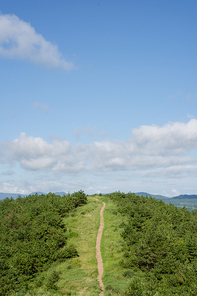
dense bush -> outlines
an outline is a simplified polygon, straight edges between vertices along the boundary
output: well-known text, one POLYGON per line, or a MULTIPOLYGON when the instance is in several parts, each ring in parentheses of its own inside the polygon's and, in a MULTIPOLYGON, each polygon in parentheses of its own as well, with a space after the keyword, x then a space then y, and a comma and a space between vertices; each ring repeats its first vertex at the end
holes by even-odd
POLYGON ((49 275, 46 286, 48 289, 53 289, 57 290, 56 282, 58 281, 60 277, 57 271, 54 271, 49 275))
POLYGON ((134 194, 126 194, 117 192, 110 195, 110 197, 117 202, 119 210, 125 217, 126 221, 122 226, 123 228, 122 236, 124 240, 124 257, 121 264, 130 272, 125 272, 125 276, 131 276, 131 281, 127 296, 128 295, 197 295, 197 211, 191 212, 184 208, 178 208, 172 205, 168 205, 163 202, 150 197, 137 196, 134 194))
POLYGON ((85 192, 81 190, 77 192, 75 192, 70 196, 76 200, 76 205, 79 206, 87 203, 87 197, 85 193, 83 193, 85 192))
POLYGON ((48 268, 51 263, 57 260, 63 261, 67 258, 74 257, 78 255, 77 251, 74 246, 67 246, 66 228, 62 218, 73 209, 83 204, 87 203, 87 197, 83 191, 79 191, 69 196, 64 195, 63 197, 50 193, 46 195, 31 195, 24 198, 19 197, 15 200, 11 198, 7 198, 0 202, 0 287, 0 295, 8 295, 12 292, 22 291, 28 289, 28 281, 34 278, 40 272, 48 268))

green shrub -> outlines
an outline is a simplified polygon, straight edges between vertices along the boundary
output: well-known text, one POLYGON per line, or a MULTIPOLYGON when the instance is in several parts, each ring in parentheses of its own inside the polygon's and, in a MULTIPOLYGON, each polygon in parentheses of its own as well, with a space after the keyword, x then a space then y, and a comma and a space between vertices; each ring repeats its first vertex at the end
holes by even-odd
POLYGON ((122 223, 122 236, 124 240, 123 250, 124 252, 124 257, 121 263, 124 267, 130 270, 125 272, 124 276, 129 277, 131 272, 131 282, 128 291, 128 295, 197 295, 197 216, 196 211, 191 212, 185 208, 177 208, 171 204, 169 205, 150 197, 138 196, 132 193, 127 194, 116 192, 108 196, 117 203, 119 212, 124 216, 125 223, 122 223))
POLYGON ((71 197, 76 198, 77 202, 76 205, 79 206, 85 204, 87 204, 87 195, 83 192, 85 191, 79 190, 81 191, 75 192, 71 195, 71 197))
POLYGON ((77 207, 87 203, 87 197, 83 191, 79 191, 70 196, 59 196, 52 193, 39 195, 35 194, 22 198, 20 197, 15 200, 11 198, 7 198, 0 202, 0 242, 0 262, 1 266, 0 271, 0 295, 9 295, 10 291, 17 292, 28 289, 28 283, 35 278, 37 274, 48 268, 54 261, 58 260, 62 261, 79 255, 74 246, 66 246, 67 242, 66 228, 63 219, 69 212, 77 207))
POLYGON ((75 247, 72 245, 68 246, 70 247, 66 247, 64 248, 59 250, 56 254, 56 259, 60 259, 58 260, 63 261, 68 258, 72 258, 78 256, 79 256, 77 251, 75 247))
POLYGON ((58 272, 57 271, 53 271, 48 277, 46 286, 48 289, 52 289, 56 290, 58 289, 56 284, 60 277, 58 272))

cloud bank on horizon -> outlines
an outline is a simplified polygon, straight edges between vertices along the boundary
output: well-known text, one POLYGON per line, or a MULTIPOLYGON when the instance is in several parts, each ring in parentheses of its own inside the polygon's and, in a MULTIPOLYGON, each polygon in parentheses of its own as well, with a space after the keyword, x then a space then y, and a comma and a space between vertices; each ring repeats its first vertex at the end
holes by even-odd
POLYGON ((65 70, 70 70, 74 68, 73 62, 69 62, 62 58, 62 56, 58 49, 57 45, 55 45, 48 41, 40 34, 36 33, 35 29, 31 25, 31 24, 19 19, 16 15, 6 15, 0 14, 0 56, 4 58, 29 60, 35 63, 44 65, 48 67, 57 68, 61 68, 65 70))
POLYGON ((23 132, 14 140, 5 142, 1 142, 0 161, 5 164, 13 165, 18 163, 23 170, 62 172, 66 174, 75 173, 83 173, 89 171, 93 173, 97 173, 119 171, 136 171, 140 174, 152 175, 158 172, 158 168, 161 175, 167 172, 175 173, 177 169, 180 170, 180 168, 197 172, 197 158, 189 156, 190 152, 197 150, 197 119, 191 119, 188 123, 172 122, 160 127, 156 125, 147 126, 141 126, 132 130, 132 137, 126 141, 112 141, 94 142, 87 144, 78 143, 74 146, 69 142, 64 140, 56 139, 50 143, 39 137, 28 136, 23 132))
MULTIPOLYGON (((132 130, 132 137, 126 141, 112 141, 92 142, 88 144, 83 144, 79 142, 74 146, 69 141, 58 139, 48 142, 39 137, 28 136, 23 132, 15 139, 11 141, 0 142, 0 162, 5 165, 6 164, 13 168, 18 165, 25 171, 34 171, 40 173, 51 173, 70 176, 79 175, 90 173, 93 175, 104 174, 109 174, 113 172, 128 172, 131 174, 156 180, 158 176, 161 178, 183 178, 189 175, 197 176, 197 157, 190 156, 190 153, 197 150, 197 120, 193 118, 187 123, 175 122, 171 122, 162 126, 153 125, 149 126, 147 125, 141 126, 132 130)), ((1 189, 8 190, 14 192, 26 193, 25 189, 22 192, 19 188, 25 184, 29 191, 35 191, 35 187, 38 191, 53 190, 61 188, 59 181, 50 180, 52 181, 43 181, 38 184, 20 183, 14 186, 13 184, 0 182, 1 189)), ((66 186, 87 186, 84 181, 68 181, 66 186)), ((13 171, 9 170, 7 174, 14 175, 13 171)), ((179 193, 176 189, 172 189, 172 193, 175 191, 179 193)), ((107 191, 107 186, 102 188, 107 191)), ((94 188, 89 186, 90 190, 94 188)))

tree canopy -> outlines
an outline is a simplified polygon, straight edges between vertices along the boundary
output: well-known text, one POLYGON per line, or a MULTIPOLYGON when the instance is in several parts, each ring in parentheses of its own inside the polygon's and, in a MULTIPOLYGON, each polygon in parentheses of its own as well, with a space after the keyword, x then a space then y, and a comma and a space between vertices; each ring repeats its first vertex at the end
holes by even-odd
POLYGON ((86 195, 83 191, 79 191, 67 196, 61 197, 52 193, 45 195, 30 195, 24 198, 19 197, 15 200, 11 198, 7 198, 0 202, 0 264, 0 295, 9 295, 14 291, 27 290, 30 282, 38 274, 49 267, 51 263, 58 260, 60 261, 79 255, 74 246, 67 246, 67 229, 62 219, 73 209, 88 202, 86 195))

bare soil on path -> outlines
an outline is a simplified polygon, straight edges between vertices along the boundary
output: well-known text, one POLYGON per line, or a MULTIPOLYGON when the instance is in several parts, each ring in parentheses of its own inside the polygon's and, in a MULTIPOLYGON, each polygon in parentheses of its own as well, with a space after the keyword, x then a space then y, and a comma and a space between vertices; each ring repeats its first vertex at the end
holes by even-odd
MULTIPOLYGON (((97 277, 102 291, 101 292, 99 295, 100 296, 104 296, 104 285, 102 281, 103 269, 103 263, 101 253, 100 247, 102 234, 104 227, 104 223, 103 212, 105 207, 105 203, 103 201, 103 207, 101 208, 100 215, 100 226, 98 232, 96 243, 96 255, 97 261, 98 273, 98 277, 97 277)), ((96 199, 97 201, 99 200, 97 199, 96 199)))

